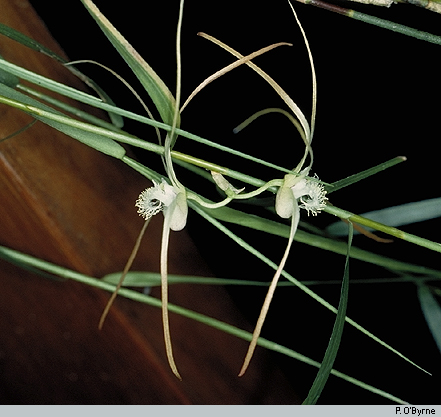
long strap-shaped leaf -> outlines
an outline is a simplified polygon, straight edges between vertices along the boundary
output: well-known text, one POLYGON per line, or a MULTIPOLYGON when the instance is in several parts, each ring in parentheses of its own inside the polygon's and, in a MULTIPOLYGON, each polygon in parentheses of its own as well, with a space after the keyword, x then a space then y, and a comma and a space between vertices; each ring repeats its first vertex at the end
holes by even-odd
POLYGON ((428 286, 424 284, 420 284, 422 285, 418 285, 418 297, 421 307, 423 313, 430 331, 437 345, 440 352, 441 352, 441 308, 428 286))
POLYGON ((52 119, 35 114, 35 112, 29 112, 38 120, 60 131, 97 150, 107 155, 120 159, 125 155, 125 150, 120 144, 109 138, 71 126, 56 120, 54 120, 56 116, 62 116, 62 113, 56 111, 50 107, 43 104, 38 101, 23 94, 1 83, 0 84, 0 96, 3 96, 1 101, 6 104, 9 104, 19 108, 27 113, 27 107, 34 107, 48 112, 55 117, 52 119))
POLYGON ((322 363, 307 397, 302 404, 311 405, 316 404, 324 388, 333 367, 339 348, 346 316, 349 286, 349 264, 350 250, 353 234, 353 224, 349 223, 348 251, 346 257, 344 273, 338 309, 332 333, 322 363))
MULTIPOLYGON (((90 0, 81 0, 84 5, 100 27, 109 40, 129 66, 139 80, 154 103, 164 123, 171 125, 173 120, 175 104, 175 100, 171 92, 162 80, 133 47, 110 22, 100 11, 94 3, 90 0)), ((178 128, 180 123, 177 123, 178 128)))
POLYGON ((333 12, 370 24, 421 40, 436 44, 441 45, 441 37, 427 32, 422 31, 403 25, 363 13, 351 9, 347 9, 337 5, 325 2, 321 0, 296 0, 305 4, 314 6, 333 12))
MULTIPOLYGON (((40 43, 16 30, 0 23, 0 34, 5 36, 31 49, 44 54, 59 62, 64 65, 69 63, 66 59, 40 43)), ((71 65, 66 65, 66 68, 90 87, 101 97, 104 102, 114 104, 113 100, 109 96, 98 84, 80 71, 75 67, 71 65)), ((109 112, 109 116, 115 126, 119 128, 123 128, 123 120, 121 116, 109 112)))
MULTIPOLYGON (((247 251, 252 254, 272 268, 276 270, 277 269, 277 265, 268 259, 268 258, 242 239, 233 233, 226 227, 209 214, 205 208, 201 208, 196 204, 190 202, 190 206, 200 215, 214 225, 217 229, 225 234, 247 251)), ((395 349, 365 329, 360 325, 348 317, 345 317, 345 321, 356 328, 375 341, 388 349, 424 372, 430 375, 430 373, 412 361, 395 349)), ((335 308, 322 298, 285 271, 284 269, 280 274, 295 284, 297 287, 317 301, 332 312, 337 313, 337 309, 335 308)), ((216 210, 211 210, 212 214, 216 212, 216 210)))
MULTIPOLYGON (((2 246, 0 246, 0 258, 24 268, 40 274, 46 274, 51 277, 57 276, 62 278, 69 279, 91 286, 111 292, 115 291, 115 285, 102 280, 87 276, 34 257, 16 251, 2 246)), ((218 320, 173 304, 169 304, 169 311, 210 326, 224 332, 249 341, 252 338, 250 333, 218 320)), ((263 338, 259 338, 258 344, 266 348, 303 362, 314 367, 319 367, 320 364, 301 354, 276 343, 263 338)), ((409 404, 399 398, 333 369, 332 374, 348 382, 395 402, 403 404, 409 404)), ((161 301, 151 296, 125 288, 121 288, 120 295, 132 300, 156 307, 161 307, 161 301)))

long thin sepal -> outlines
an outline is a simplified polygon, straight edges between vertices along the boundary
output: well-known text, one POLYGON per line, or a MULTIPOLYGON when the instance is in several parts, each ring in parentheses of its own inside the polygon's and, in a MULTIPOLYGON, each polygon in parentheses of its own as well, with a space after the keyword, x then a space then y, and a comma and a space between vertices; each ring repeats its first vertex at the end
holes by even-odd
POLYGON ((126 276, 132 265, 140 246, 141 241, 143 236, 150 221, 148 218, 145 222, 139 234, 134 246, 131 254, 125 266, 120 279, 107 304, 101 316, 98 327, 101 330, 103 326, 104 322, 117 295, 119 290, 121 287, 126 276))
POLYGON ((281 274, 283 270, 291 248, 292 244, 298 225, 300 216, 297 202, 294 198, 294 204, 296 207, 291 218, 291 227, 290 234, 285 252, 281 261, 274 275, 266 296, 258 319, 256 324, 248 350, 241 369, 238 376, 243 376, 247 369, 254 353, 260 333, 267 315, 271 302, 281 274))
POLYGON ((162 311, 162 315, 164 339, 167 357, 170 367, 175 376, 180 380, 183 380, 179 373, 174 359, 171 340, 170 331, 168 311, 168 285, 167 278, 168 272, 167 265, 168 249, 170 230, 170 217, 169 213, 165 213, 162 238, 161 249, 161 289, 162 311))

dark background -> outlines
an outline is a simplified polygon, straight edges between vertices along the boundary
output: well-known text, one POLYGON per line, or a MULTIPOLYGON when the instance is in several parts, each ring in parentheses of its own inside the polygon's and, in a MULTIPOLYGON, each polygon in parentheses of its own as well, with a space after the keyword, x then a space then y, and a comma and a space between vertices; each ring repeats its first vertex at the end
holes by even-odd
MULTIPOLYGON (((405 155, 409 161, 333 195, 330 201, 337 206, 358 213, 398 204, 439 196, 438 173, 439 71, 439 46, 427 43, 308 6, 296 3, 295 7, 308 37, 314 58, 318 83, 317 122, 313 145, 315 155, 314 170, 325 182, 332 182, 400 155, 405 155)), ((439 403, 440 355, 423 319, 418 303, 415 286, 408 284, 353 285, 350 290, 348 315, 433 374, 430 378, 347 325, 335 368, 413 403, 439 403)), ((244 54, 276 42, 293 42, 293 47, 281 47, 255 60, 286 90, 309 119, 311 104, 311 76, 306 52, 300 32, 286 1, 259 3, 244 0, 216 2, 186 1, 182 40, 182 98, 186 98, 199 83, 214 72, 233 61, 229 54, 195 34, 200 31, 213 35, 244 54)), ((267 116, 236 136, 232 132, 233 128, 251 114, 266 107, 283 107, 282 101, 262 79, 247 67, 241 67, 210 85, 197 96, 182 115, 182 128, 221 143, 229 145, 287 167, 294 167, 298 162, 301 142, 288 122, 280 115, 267 116)), ((127 0, 122 3, 96 1, 102 11, 134 46, 174 92, 175 88, 175 36, 179 2, 148 2, 147 6, 138 1, 127 0)), ((282 288, 277 291, 263 336, 288 346, 316 360, 322 358, 332 327, 334 316, 295 289, 282 288)), ((141 87, 78 0, 65 0, 62 7, 36 0, 31 2, 71 59, 93 59, 117 71, 140 93, 141 87)), ((190 215, 189 231, 218 277, 270 280, 273 272, 204 224, 194 215, 190 215), (210 235, 210 245, 205 245, 206 234, 210 235)), ((287 268, 297 279, 341 279, 344 258, 294 243, 287 268)), ((409 5, 393 5, 389 10, 355 4, 356 9, 441 36, 440 15, 409 5)), ((356 236, 354 245, 410 262, 438 268, 440 255, 404 242, 383 245, 356 236)), ((182 137, 175 148, 269 181, 273 173, 194 144, 182 137)), ((319 403, 385 403, 382 398, 331 377, 319 403)), ((141 112, 142 108, 124 86, 103 70, 90 64, 81 68, 110 92, 117 105, 141 112)), ((316 369, 274 354, 303 397, 313 381, 316 369)), ((231 294, 252 324, 256 320, 266 290, 245 288, 233 289, 231 294)), ((278 263, 283 252, 285 241, 233 228, 278 263)), ((391 277, 391 272, 351 260, 351 279, 391 277)), ((407 231, 438 241, 439 219, 402 228, 407 231)), ((339 287, 323 285, 314 289, 332 303, 338 304, 339 287)), ((126 129, 155 142, 153 129, 127 121, 126 129)), ((328 214, 308 219, 313 225, 324 226, 334 221, 328 214)), ((145 163, 161 169, 159 158, 138 153, 145 163)), ((183 182, 195 180, 178 171, 183 182)))

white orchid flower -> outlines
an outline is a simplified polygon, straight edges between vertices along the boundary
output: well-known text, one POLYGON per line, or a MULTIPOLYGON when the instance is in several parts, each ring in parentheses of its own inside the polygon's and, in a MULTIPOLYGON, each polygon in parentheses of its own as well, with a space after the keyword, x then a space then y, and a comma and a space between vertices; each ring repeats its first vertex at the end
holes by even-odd
POLYGON ((175 173, 171 156, 171 150, 175 142, 177 137, 175 133, 179 117, 179 110, 181 90, 181 62, 180 41, 183 11, 183 0, 181 0, 177 31, 176 41, 177 75, 175 108, 172 127, 165 140, 163 161, 171 186, 164 180, 159 184, 154 184, 153 188, 144 191, 139 197, 136 203, 139 214, 147 213, 153 207, 159 204, 164 214, 163 233, 162 233, 160 262, 161 284, 162 315, 164 339, 167 357, 171 370, 178 379, 182 380, 176 365, 173 354, 169 323, 168 308, 168 250, 170 230, 179 231, 186 226, 188 210, 186 189, 178 180, 175 173))
POLYGON ((181 230, 185 227, 187 218, 188 208, 185 189, 182 190, 177 187, 169 185, 163 178, 161 183, 157 183, 153 180, 153 187, 146 189, 141 193, 136 201, 135 206, 138 207, 138 214, 146 220, 148 220, 162 210, 164 213, 164 217, 168 219, 169 227, 172 231, 177 231, 181 230))
POLYGON ((311 121, 311 127, 298 107, 277 83, 259 69, 255 69, 272 85, 292 111, 297 118, 296 120, 284 110, 276 109, 268 109, 253 116, 242 124, 241 128, 261 115, 275 110, 288 116, 299 132, 305 144, 305 153, 298 164, 291 173, 286 175, 277 193, 275 206, 276 212, 279 216, 286 219, 291 218, 291 226, 287 246, 281 261, 273 277, 254 330, 252 338, 239 375, 240 377, 246 372, 252 357, 274 294, 279 279, 287 260, 297 229, 300 217, 300 208, 307 210, 308 214, 316 215, 326 206, 326 192, 316 177, 312 179, 308 177, 313 161, 313 155, 311 145, 315 123, 316 103, 316 80, 314 66, 311 51, 304 31, 291 4, 290 5, 296 20, 301 30, 309 56, 311 65, 313 85, 313 101, 311 121), (310 156, 309 166, 303 168, 308 155, 310 156))
POLYGON ((164 338, 167 356, 171 369, 176 376, 181 380, 173 355, 170 332, 168 313, 168 284, 167 280, 168 270, 167 265, 168 249, 170 230, 177 231, 181 230, 185 227, 187 219, 188 208, 185 188, 179 183, 171 185, 163 179, 161 183, 157 183, 153 181, 154 186, 143 191, 140 195, 135 204, 138 209, 138 213, 148 222, 153 216, 162 211, 164 215, 163 229, 161 247, 161 259, 160 263, 161 281, 162 316, 163 320, 164 338))
POLYGON ((183 12, 183 0, 181 0, 180 5, 176 41, 177 71, 177 89, 174 104, 174 113, 171 129, 167 135, 164 144, 163 162, 170 183, 164 179, 159 183, 153 181, 153 186, 141 192, 135 204, 138 209, 138 213, 146 220, 125 267, 120 280, 101 317, 99 327, 101 328, 108 312, 138 251, 142 237, 152 217, 162 211, 164 216, 160 261, 162 312, 164 338, 167 357, 171 370, 178 379, 182 379, 175 363, 173 355, 168 316, 168 274, 167 267, 168 249, 170 230, 177 231, 182 230, 186 225, 188 210, 186 189, 178 180, 174 171, 171 155, 171 151, 177 137, 175 132, 178 125, 181 88, 181 69, 180 40, 183 12))
POLYGON ((300 216, 300 208, 307 210, 308 214, 316 215, 325 207, 327 198, 323 185, 318 182, 316 178, 311 178, 305 177, 310 168, 307 168, 298 175, 288 174, 284 177, 284 182, 277 192, 275 205, 276 213, 283 218, 291 218, 291 224, 290 233, 286 249, 282 259, 276 271, 271 283, 263 305, 242 367, 239 376, 243 375, 248 367, 252 357, 272 299, 279 279, 289 254, 299 222, 300 216))
POLYGON ((278 215, 283 218, 290 218, 295 210, 299 211, 301 207, 309 213, 315 216, 323 210, 326 205, 326 192, 322 184, 318 182, 318 177, 311 178, 307 178, 306 175, 307 170, 305 170, 298 176, 288 174, 285 176, 284 183, 279 189, 276 198, 275 208, 278 215), (301 204, 298 204, 299 200, 301 204))

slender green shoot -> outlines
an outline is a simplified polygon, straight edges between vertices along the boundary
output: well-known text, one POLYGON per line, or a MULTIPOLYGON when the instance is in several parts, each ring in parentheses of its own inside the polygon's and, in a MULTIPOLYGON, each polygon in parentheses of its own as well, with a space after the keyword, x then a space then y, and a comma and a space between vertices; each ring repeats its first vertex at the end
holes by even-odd
POLYGON ((354 10, 348 9, 329 3, 327 3, 321 0, 296 0, 302 3, 320 8, 346 16, 356 20, 383 28, 395 32, 434 44, 441 45, 441 36, 434 35, 427 32, 422 31, 403 25, 363 13, 354 10))
MULTIPOLYGON (((115 291, 116 286, 105 281, 88 276, 14 250, 0 246, 0 258, 17 265, 31 267, 35 270, 39 270, 64 279, 70 279, 111 293, 115 291)), ((173 304, 169 304, 168 308, 170 312, 177 314, 202 323, 247 341, 251 340, 251 333, 228 324, 221 321, 173 304)), ((259 338, 258 345, 282 354, 318 368, 321 364, 301 354, 281 345, 263 338, 259 338)), ((330 373, 348 382, 399 404, 408 404, 404 400, 352 377, 333 369, 330 373)), ((145 294, 125 288, 120 288, 119 294, 129 299, 149 305, 157 308, 161 308, 161 300, 145 294)))
POLYGON ((315 405, 317 402, 326 384, 332 369, 339 349, 345 321, 348 300, 349 286, 349 270, 350 248, 352 242, 353 230, 351 222, 349 225, 348 250, 346 258, 341 292, 338 310, 330 339, 321 365, 315 379, 303 404, 310 405, 315 405))

